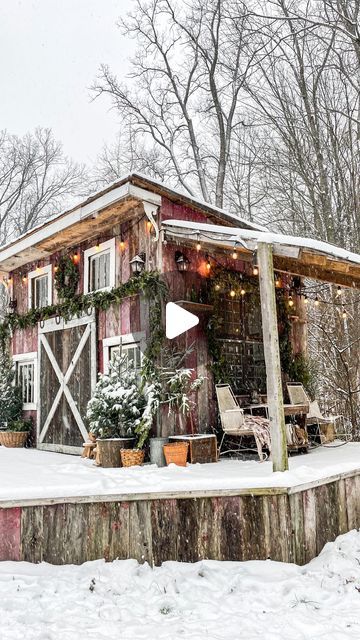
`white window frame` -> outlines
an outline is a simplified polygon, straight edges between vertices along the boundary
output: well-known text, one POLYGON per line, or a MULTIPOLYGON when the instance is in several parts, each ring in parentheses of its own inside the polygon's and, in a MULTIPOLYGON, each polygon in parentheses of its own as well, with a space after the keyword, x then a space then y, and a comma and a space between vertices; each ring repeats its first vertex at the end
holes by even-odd
POLYGON ((117 346, 121 346, 127 348, 132 346, 139 345, 141 354, 141 363, 143 359, 143 354, 146 347, 145 332, 137 332, 139 333, 121 335, 105 338, 103 340, 103 370, 106 375, 109 372, 110 354, 111 347, 117 346))
POLYGON ((109 278, 110 282, 109 286, 101 289, 97 289, 96 291, 106 291, 112 289, 115 285, 115 274, 116 260, 115 241, 115 237, 111 239, 84 251, 84 294, 90 293, 89 280, 90 271, 89 267, 90 263, 90 258, 95 255, 105 252, 109 252, 110 256, 110 276, 109 278))
POLYGON ((52 265, 50 264, 35 270, 27 274, 28 280, 28 306, 29 310, 36 307, 31 306, 33 302, 32 297, 32 293, 33 289, 32 284, 33 279, 40 277, 47 276, 48 291, 48 305, 52 305, 52 265))
POLYGON ((38 384, 38 356, 37 352, 28 352, 30 353, 25 353, 13 355, 12 358, 16 368, 16 381, 17 379, 17 369, 18 363, 25 364, 34 364, 34 402, 30 403, 23 403, 23 410, 37 410, 38 384))

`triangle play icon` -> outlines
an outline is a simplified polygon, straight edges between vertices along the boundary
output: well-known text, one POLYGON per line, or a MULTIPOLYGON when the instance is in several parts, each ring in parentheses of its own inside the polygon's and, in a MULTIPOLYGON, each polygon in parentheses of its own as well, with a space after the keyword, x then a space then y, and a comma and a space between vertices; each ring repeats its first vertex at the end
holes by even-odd
POLYGON ((199 323, 199 317, 191 313, 174 303, 171 302, 166 304, 166 336, 168 339, 172 339, 191 329, 199 323))

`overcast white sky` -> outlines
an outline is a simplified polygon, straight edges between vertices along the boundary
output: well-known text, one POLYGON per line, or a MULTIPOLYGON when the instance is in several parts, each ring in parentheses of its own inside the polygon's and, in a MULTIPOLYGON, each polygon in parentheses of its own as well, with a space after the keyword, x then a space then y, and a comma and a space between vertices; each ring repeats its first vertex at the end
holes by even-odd
POLYGON ((0 111, 0 128, 15 134, 21 135, 38 126, 51 127, 56 138, 62 141, 66 153, 78 161, 92 163, 106 140, 110 143, 119 127, 115 111, 110 111, 110 104, 102 98, 92 102, 88 90, 101 63, 108 63, 114 71, 123 73, 126 68, 126 60, 132 43, 124 39, 115 23, 119 17, 126 15, 132 4, 132 0, 0 0, 0 83, 1 88, 0 111))

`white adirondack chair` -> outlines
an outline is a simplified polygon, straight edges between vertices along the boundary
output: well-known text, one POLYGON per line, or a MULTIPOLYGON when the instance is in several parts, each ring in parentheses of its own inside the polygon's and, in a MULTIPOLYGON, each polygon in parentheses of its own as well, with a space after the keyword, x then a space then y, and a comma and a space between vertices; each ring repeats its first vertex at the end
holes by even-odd
POLYGON ((239 437, 250 436, 254 437, 260 461, 263 460, 262 444, 257 434, 251 425, 252 417, 245 414, 243 410, 239 405, 235 397, 229 384, 217 384, 215 386, 219 410, 220 419, 223 433, 219 449, 219 453, 221 456, 221 451, 224 440, 226 436, 239 437))

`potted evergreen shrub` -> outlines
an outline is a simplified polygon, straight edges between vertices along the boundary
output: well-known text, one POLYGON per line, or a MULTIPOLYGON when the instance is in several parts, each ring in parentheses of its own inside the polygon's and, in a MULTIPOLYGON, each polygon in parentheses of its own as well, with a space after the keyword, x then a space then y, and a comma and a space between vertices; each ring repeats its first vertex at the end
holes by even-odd
MULTIPOLYGON (((145 389, 141 379, 126 356, 117 355, 110 364, 108 374, 100 374, 94 394, 87 406, 87 417, 90 434, 96 436, 97 452, 97 458, 101 466, 120 466, 120 450, 127 451, 136 441, 135 454, 130 457, 136 460, 135 464, 141 463, 144 457, 143 448, 150 430, 156 405, 155 395, 150 388, 145 389)), ((129 456, 122 454, 123 465, 129 465, 129 456)))
POLYGON ((24 446, 26 442, 29 432, 32 427, 32 421, 19 419, 15 421, 11 422, 5 430, 0 432, 0 443, 6 447, 19 448, 24 446))
POLYGON ((20 387, 15 384, 15 371, 13 367, 12 361, 5 344, 1 342, 0 347, 0 444, 9 447, 20 447, 24 446, 29 431, 31 427, 31 423, 22 420, 22 395, 20 387))

